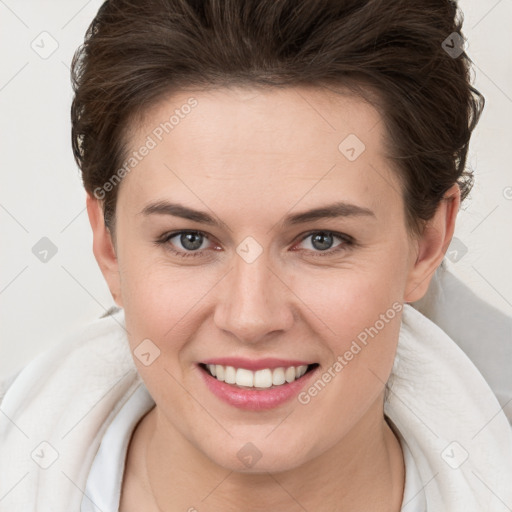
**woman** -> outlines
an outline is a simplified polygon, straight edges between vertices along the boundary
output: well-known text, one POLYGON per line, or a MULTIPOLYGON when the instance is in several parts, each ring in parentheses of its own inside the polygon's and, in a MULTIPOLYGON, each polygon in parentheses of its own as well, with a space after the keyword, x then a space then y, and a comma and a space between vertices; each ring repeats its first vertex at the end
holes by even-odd
POLYGON ((512 432, 487 381, 444 332, 409 305, 423 298, 453 236, 458 208, 471 189, 472 176, 464 169, 469 140, 483 107, 483 98, 469 83, 469 60, 461 48, 461 25, 455 1, 260 1, 116 0, 103 3, 73 61, 72 143, 84 180, 95 257, 119 309, 89 327, 83 334, 41 357, 3 387, 2 449, 17 482, 0 503, 2 510, 236 511, 284 510, 419 511, 506 510, 512 506, 512 432))

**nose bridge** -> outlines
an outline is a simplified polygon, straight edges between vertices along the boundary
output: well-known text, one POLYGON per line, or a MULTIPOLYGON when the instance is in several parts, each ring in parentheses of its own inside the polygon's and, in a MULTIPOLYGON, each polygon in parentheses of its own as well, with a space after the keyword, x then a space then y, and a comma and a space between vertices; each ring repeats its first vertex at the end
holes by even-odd
POLYGON ((223 330, 230 332, 243 342, 256 342, 264 337, 268 333, 289 328, 293 319, 287 303, 286 294, 286 288, 274 274, 265 253, 258 256, 254 261, 247 260, 241 256, 235 255, 232 269, 224 286, 221 299, 217 305, 215 316, 216 325, 223 330))

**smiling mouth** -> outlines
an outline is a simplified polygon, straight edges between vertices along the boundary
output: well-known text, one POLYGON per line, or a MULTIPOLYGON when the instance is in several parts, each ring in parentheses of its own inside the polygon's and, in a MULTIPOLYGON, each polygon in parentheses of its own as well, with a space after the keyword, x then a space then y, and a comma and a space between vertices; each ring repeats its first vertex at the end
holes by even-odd
POLYGON ((305 375, 320 365, 317 363, 298 366, 280 367, 271 369, 269 368, 253 371, 245 368, 237 368, 230 366, 199 363, 199 367, 218 381, 233 385, 240 388, 258 390, 277 388, 300 379, 305 375))

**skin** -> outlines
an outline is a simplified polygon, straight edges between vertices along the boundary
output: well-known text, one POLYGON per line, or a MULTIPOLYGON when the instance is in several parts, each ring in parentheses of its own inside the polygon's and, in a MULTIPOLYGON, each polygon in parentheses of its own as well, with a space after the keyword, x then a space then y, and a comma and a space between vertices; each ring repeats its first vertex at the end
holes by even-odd
POLYGON ((376 109, 358 98, 320 88, 293 88, 263 91, 244 88, 225 88, 206 91, 181 91, 152 107, 130 133, 130 147, 139 149, 153 129, 193 96, 199 103, 124 179, 119 190, 114 238, 104 224, 99 201, 88 195, 87 207, 94 238, 93 251, 116 303, 124 308, 131 350, 148 337, 162 352, 149 367, 133 359, 156 405, 137 425, 128 448, 120 511, 257 511, 272 510, 301 511, 400 511, 404 486, 404 467, 401 446, 383 416, 384 387, 392 367, 398 341, 401 314, 397 314, 307 405, 294 399, 270 411, 244 411, 218 400, 201 381, 197 363, 207 358, 225 356, 297 358, 320 363, 321 373, 346 352, 356 336, 397 303, 414 302, 423 296, 452 239, 460 198, 459 186, 453 185, 419 238, 412 236, 406 225, 400 182, 383 150, 384 125, 376 109), (371 210, 373 215, 321 219, 297 225, 281 225, 284 216, 342 200, 371 210), (140 213, 147 204, 165 199, 208 213, 225 224, 218 228, 168 215, 140 213), (153 243, 164 234, 182 230, 203 231, 200 257, 186 258, 171 254, 170 247, 182 252, 195 252, 177 236, 163 245, 153 243), (337 147, 351 132, 364 142, 366 149, 355 161, 349 161, 337 147), (352 247, 333 237, 328 257, 311 235, 319 231, 346 234, 355 239, 352 247), (264 251, 250 264, 235 249, 248 235, 254 238, 264 251), (262 457, 248 469, 236 455, 247 442, 254 443, 262 457))

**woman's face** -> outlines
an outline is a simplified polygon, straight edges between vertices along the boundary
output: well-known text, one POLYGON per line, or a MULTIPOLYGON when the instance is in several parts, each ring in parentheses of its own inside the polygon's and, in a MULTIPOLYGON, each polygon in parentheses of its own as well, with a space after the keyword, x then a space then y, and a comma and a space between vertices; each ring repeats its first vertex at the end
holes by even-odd
POLYGON ((417 245, 407 235, 400 183, 383 154, 384 127, 377 110, 351 95, 342 96, 323 89, 290 88, 281 90, 219 89, 208 92, 180 92, 153 108, 130 140, 131 151, 137 151, 137 164, 126 175, 119 189, 115 230, 118 273, 108 281, 125 313, 131 347, 138 370, 157 405, 159 426, 182 435, 198 453, 225 468, 241 471, 279 471, 294 468, 373 429, 382 420, 383 390, 393 364, 400 326, 401 305, 410 298, 417 245), (313 369, 292 383, 249 389, 220 382, 201 365, 211 361, 235 368, 224 372, 246 384, 257 375, 243 369, 261 370, 256 377, 259 386, 267 386, 271 374, 277 381, 294 377, 287 367, 314 364, 313 369), (184 211, 202 212, 188 219, 184 211), (320 214, 300 215, 318 209, 320 214))

